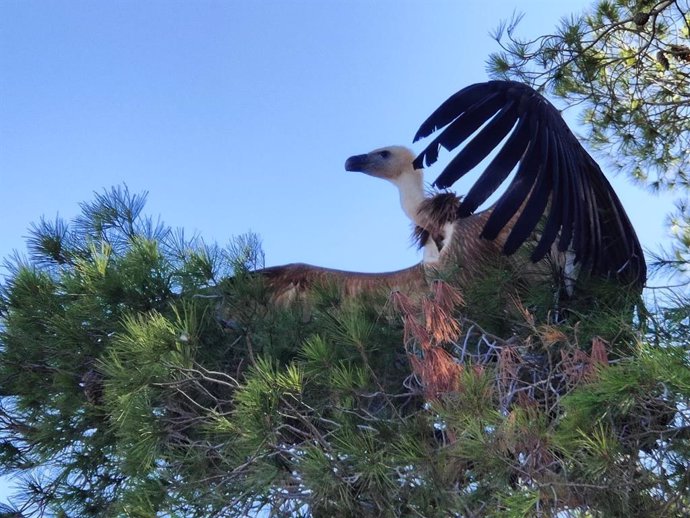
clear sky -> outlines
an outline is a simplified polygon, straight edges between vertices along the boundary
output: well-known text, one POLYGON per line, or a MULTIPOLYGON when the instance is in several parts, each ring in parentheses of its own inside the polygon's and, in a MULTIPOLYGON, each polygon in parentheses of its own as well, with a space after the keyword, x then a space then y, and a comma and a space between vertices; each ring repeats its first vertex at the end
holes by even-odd
MULTIPOLYGON (((77 215, 79 202, 92 199, 92 192, 125 183, 135 192, 149 191, 148 213, 211 242, 226 244, 231 236, 253 231, 262 237, 267 265, 298 261, 351 270, 380 271, 406 267, 421 259, 409 243, 410 226, 400 210, 395 190, 384 182, 343 170, 345 158, 388 144, 410 145, 420 123, 449 95, 470 83, 486 80, 485 60, 498 47, 488 34, 516 10, 526 14, 519 33, 533 36, 552 31, 559 18, 584 8, 590 1, 516 0, 411 1, 399 0, 296 0, 232 1, 120 0, 114 3, 79 0, 1 0, 0 13, 0 258, 25 249, 24 237, 31 222, 58 214, 67 218, 77 215)), ((646 248, 655 248, 665 237, 664 218, 670 201, 656 198, 620 177, 612 179, 646 248)), ((429 183, 441 171, 438 167, 426 173, 429 183)))

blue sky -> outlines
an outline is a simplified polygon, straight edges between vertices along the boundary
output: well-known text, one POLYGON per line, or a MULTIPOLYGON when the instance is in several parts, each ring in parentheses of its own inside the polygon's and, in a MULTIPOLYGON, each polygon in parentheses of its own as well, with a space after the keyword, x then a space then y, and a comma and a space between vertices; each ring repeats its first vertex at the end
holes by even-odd
MULTIPOLYGON (((4 0, 0 4, 0 257, 23 250, 28 226, 42 216, 70 218, 78 213, 78 202, 91 199, 94 191, 126 183, 133 192, 149 191, 148 214, 224 245, 232 236, 252 231, 261 236, 268 265, 298 261, 350 270, 381 271, 409 266, 421 258, 409 244, 410 228, 399 207, 396 191, 388 184, 343 170, 345 158, 388 144, 411 145, 417 126, 448 96, 465 85, 486 79, 485 60, 497 47, 488 34, 517 9, 525 14, 520 34, 536 36, 552 30, 558 19, 590 4, 584 0, 460 1, 289 1, 121 0, 117 2, 4 0)), ((620 177, 612 179, 645 247, 655 249, 665 238, 664 216, 669 210, 669 199, 656 198, 620 177)), ((427 181, 433 180, 441 168, 427 172, 427 181)))

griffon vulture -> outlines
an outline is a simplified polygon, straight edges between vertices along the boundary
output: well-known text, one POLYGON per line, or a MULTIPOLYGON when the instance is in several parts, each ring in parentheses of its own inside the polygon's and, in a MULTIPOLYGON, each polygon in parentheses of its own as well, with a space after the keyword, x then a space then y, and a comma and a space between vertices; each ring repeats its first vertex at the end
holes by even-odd
POLYGON ((523 84, 507 81, 490 81, 469 86, 450 97, 420 126, 414 141, 437 134, 417 158, 408 148, 394 146, 351 157, 346 161, 345 168, 389 180, 399 189, 402 208, 417 226, 417 237, 424 246, 424 264, 395 272, 372 274, 334 270, 302 264, 278 266, 256 271, 265 278, 276 303, 283 304, 302 299, 316 283, 335 283, 346 297, 377 289, 399 289, 408 293, 422 292, 427 286, 426 275, 428 267, 459 266, 466 279, 480 274, 488 261, 507 256, 509 263, 518 249, 528 249, 533 268, 518 260, 511 261, 526 276, 545 273, 544 258, 560 265, 565 287, 570 293, 574 275, 582 274, 612 278, 640 290, 646 280, 646 264, 637 236, 618 198, 600 168, 568 128, 557 109, 536 91, 523 84), (446 192, 427 198, 424 189, 422 166, 436 163, 440 147, 452 150, 466 142, 433 184, 436 188, 446 189, 495 151, 495 155, 463 199, 446 192), (514 170, 515 175, 495 204, 487 210, 475 212, 504 182, 514 170))
POLYGON ((619 200, 600 168, 569 129, 556 108, 535 90, 523 84, 507 81, 490 81, 469 86, 450 97, 420 126, 414 141, 437 134, 416 159, 409 149, 397 146, 379 149, 367 154, 350 157, 346 162, 345 170, 362 172, 388 180, 398 187, 403 209, 418 227, 417 235, 425 247, 425 264, 445 265, 450 260, 470 276, 480 272, 486 261, 498 255, 511 256, 527 241, 531 242, 531 262, 537 263, 549 255, 560 263, 565 274, 565 288, 572 291, 572 275, 583 274, 611 278, 640 289, 646 281, 646 265, 638 238, 619 200), (436 188, 445 189, 472 169, 497 148, 496 154, 463 199, 446 192, 427 199, 424 192, 422 166, 436 163, 440 147, 452 150, 467 142, 433 183, 436 188), (514 177, 496 203, 485 211, 475 212, 501 185, 515 169, 514 177))

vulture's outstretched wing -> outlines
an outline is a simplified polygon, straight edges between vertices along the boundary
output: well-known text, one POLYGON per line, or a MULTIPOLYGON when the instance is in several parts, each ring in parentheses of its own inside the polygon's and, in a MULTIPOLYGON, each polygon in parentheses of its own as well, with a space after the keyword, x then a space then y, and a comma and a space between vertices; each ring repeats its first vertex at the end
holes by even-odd
POLYGON ((559 251, 573 250, 575 254, 575 261, 594 274, 600 274, 643 285, 646 279, 646 266, 642 250, 635 232, 618 198, 600 168, 569 129, 556 108, 540 94, 524 84, 508 81, 490 81, 469 86, 450 97, 422 124, 415 137, 415 141, 441 131, 413 162, 416 168, 432 164, 437 160, 440 146, 450 151, 475 134, 452 160, 433 184, 440 188, 447 188, 477 165, 505 139, 503 145, 464 198, 458 210, 458 217, 465 217, 473 213, 504 181, 517 165, 516 175, 497 202, 482 232, 482 237, 493 240, 519 211, 504 246, 504 253, 512 254, 528 239, 543 216, 547 214, 532 260, 536 262, 545 256, 557 238, 559 251))

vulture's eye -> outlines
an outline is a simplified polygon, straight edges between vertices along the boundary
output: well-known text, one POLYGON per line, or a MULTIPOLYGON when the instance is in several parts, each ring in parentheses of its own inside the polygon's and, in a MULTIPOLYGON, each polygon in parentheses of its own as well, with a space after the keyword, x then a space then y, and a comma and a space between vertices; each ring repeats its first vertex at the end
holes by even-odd
POLYGON ((380 152, 379 151, 379 155, 383 158, 386 159, 390 157, 391 153, 390 151, 385 150, 380 152))

